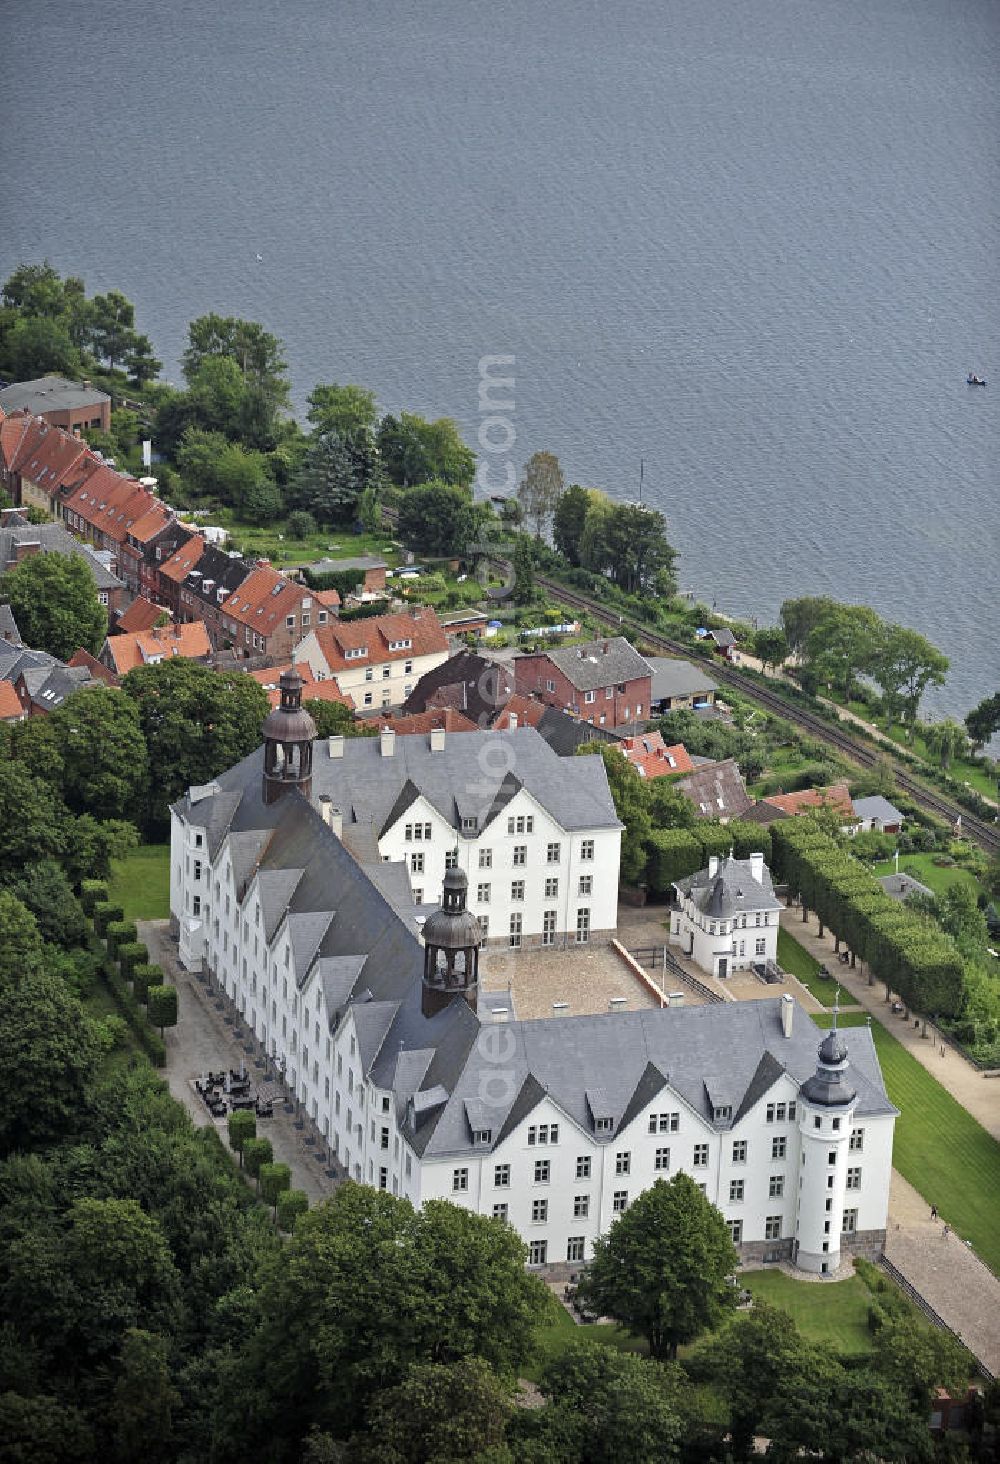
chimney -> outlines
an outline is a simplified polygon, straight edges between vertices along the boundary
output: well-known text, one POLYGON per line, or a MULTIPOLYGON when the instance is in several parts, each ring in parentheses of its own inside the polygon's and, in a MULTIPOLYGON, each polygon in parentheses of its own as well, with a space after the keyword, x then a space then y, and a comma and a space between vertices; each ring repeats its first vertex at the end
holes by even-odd
POLYGON ((430 730, 430 748, 431 752, 441 752, 445 749, 446 737, 446 730, 442 727, 435 727, 430 730))
POLYGON ((518 726, 518 715, 513 712, 509 714, 508 721, 508 726, 509 730, 516 730, 518 726))
POLYGON ((782 1030, 784 1038, 790 1038, 792 1034, 794 1007, 793 997, 786 992, 781 999, 781 1018, 782 1030))
POLYGON ((717 874, 719 869, 719 858, 715 855, 710 855, 708 863, 708 874, 710 878, 714 878, 717 874))
POLYGON ((344 735, 331 735, 328 739, 328 748, 330 758, 342 758, 344 754, 344 735))
POLYGON ((610 644, 607 640, 603 644, 602 653, 605 655, 609 654, 610 644))
POLYGON ((676 1007, 680 1007, 684 1005, 685 994, 682 989, 668 993, 667 1000, 668 1006, 672 1008, 676 1007))
POLYGON ((382 728, 380 735, 380 750, 382 758, 390 758, 394 756, 395 739, 396 735, 394 730, 390 728, 382 728))
POLYGON ((320 812, 324 822, 335 834, 338 838, 342 838, 343 820, 342 810, 333 806, 331 797, 325 793, 319 796, 320 812))
POLYGON ((751 876, 757 883, 763 883, 764 859, 763 852, 755 852, 750 854, 750 870, 751 876))

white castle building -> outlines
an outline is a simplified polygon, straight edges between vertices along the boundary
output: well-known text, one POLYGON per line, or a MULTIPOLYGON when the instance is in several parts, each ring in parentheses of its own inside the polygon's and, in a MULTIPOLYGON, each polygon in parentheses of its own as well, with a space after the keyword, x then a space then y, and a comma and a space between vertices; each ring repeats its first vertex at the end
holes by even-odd
POLYGON ((745 860, 710 856, 707 869, 673 883, 677 896, 677 908, 671 914, 670 943, 681 946, 684 953, 709 974, 723 979, 736 970, 776 962, 781 903, 775 896, 771 877, 760 852, 745 860))
MULTIPOLYGON (((519 832, 508 807, 527 792, 517 768, 505 772, 456 860, 424 871, 425 894, 443 887, 443 905, 427 918, 413 902, 412 867, 382 854, 385 825, 346 818, 344 789, 361 790, 361 775, 342 784, 334 814, 321 761, 349 767, 347 747, 364 746, 388 776, 397 766, 375 741, 345 744, 343 758, 316 743, 295 673, 285 673, 281 706, 266 719, 264 748, 204 788, 194 788, 172 810, 171 911, 183 963, 208 967, 272 1057, 351 1177, 413 1200, 441 1197, 510 1222, 527 1242, 532 1265, 569 1269, 591 1257, 594 1239, 654 1180, 683 1169, 721 1210, 745 1259, 790 1258, 813 1272, 835 1271, 843 1250, 878 1252, 885 1236, 895 1110, 887 1098, 870 1032, 865 1027, 822 1034, 791 998, 498 1024, 477 1013, 481 924, 466 905, 482 846, 504 851, 535 835, 519 832)), ((559 861, 561 870, 594 863, 594 888, 617 889, 617 828, 599 858, 581 860, 572 840, 587 836, 558 817, 569 850, 559 861)), ((414 786, 386 788, 393 820, 416 821, 414 786)), ((464 734, 465 746, 525 737, 518 734, 464 734)), ((482 809, 453 777, 449 787, 460 808, 482 809)), ((582 758, 565 765, 603 767, 599 759, 582 758)), ((547 878, 544 855, 532 878, 547 878)))

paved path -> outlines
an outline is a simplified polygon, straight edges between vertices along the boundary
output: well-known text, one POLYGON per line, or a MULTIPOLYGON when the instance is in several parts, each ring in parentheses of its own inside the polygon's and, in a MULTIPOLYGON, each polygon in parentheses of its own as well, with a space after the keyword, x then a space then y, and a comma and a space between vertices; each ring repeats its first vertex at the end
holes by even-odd
MULTIPOLYGON (((226 1119, 214 1120, 194 1087, 194 1079, 206 1071, 237 1070, 244 1060, 255 1078, 264 1081, 211 998, 207 986, 180 966, 167 921, 138 922, 139 938, 147 945, 152 960, 161 967, 178 990, 178 1024, 166 1032, 167 1062, 164 1070, 172 1095, 182 1103, 198 1126, 214 1126, 228 1148, 226 1119)), ((274 1118, 259 1121, 258 1134, 271 1140, 275 1161, 290 1164, 293 1188, 304 1189, 312 1204, 332 1193, 338 1183, 326 1174, 326 1166, 317 1156, 326 1150, 308 1120, 300 1131, 280 1102, 274 1103, 274 1118)))
POLYGON ((894 1170, 890 1198, 890 1219, 885 1248, 886 1256, 994 1375, 1000 1375, 1000 1281, 953 1231, 945 1235, 945 1226, 938 1220, 932 1220, 926 1200, 894 1170))
POLYGON ((941 1041, 931 1023, 927 1024, 928 1037, 922 1037, 923 1021, 915 1028, 916 1017, 905 1020, 892 1014, 887 1003, 884 982, 870 985, 860 966, 855 970, 838 962, 834 953, 834 940, 828 933, 819 939, 817 918, 811 914, 808 923, 802 924, 800 910, 784 911, 781 918, 789 933, 815 957, 825 964, 850 1000, 870 1011, 993 1137, 1000 1140, 1000 1079, 987 1078, 954 1049, 941 1041))

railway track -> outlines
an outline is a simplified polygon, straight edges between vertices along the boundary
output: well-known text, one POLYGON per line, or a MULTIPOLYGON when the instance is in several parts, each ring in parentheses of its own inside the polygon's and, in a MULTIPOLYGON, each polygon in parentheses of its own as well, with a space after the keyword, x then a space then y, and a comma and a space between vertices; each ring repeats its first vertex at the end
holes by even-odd
MULTIPOLYGON (((769 710, 794 723, 862 767, 872 768, 883 754, 825 720, 817 714, 796 705, 724 663, 713 664, 713 677, 769 710)), ((690 647, 650 630, 635 617, 610 611, 580 592, 568 589, 559 582, 536 572, 535 582, 570 607, 584 611, 603 624, 620 632, 627 629, 657 650, 685 658, 690 657, 690 647)), ((1000 851, 1000 831, 909 775, 893 759, 894 775, 898 786, 923 808, 954 824, 960 816, 963 832, 992 855, 1000 851)))

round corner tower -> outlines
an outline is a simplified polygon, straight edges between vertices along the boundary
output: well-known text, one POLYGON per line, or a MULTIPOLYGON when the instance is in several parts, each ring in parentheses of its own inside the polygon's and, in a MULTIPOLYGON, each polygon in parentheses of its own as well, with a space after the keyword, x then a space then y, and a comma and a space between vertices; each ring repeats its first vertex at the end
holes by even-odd
POLYGON ((801 1269, 820 1274, 833 1274, 839 1267, 850 1141, 857 1093, 851 1084, 848 1053, 843 1036, 837 1029, 837 1012, 834 1008, 834 1026, 819 1045, 817 1070, 799 1089, 800 1168, 795 1241, 795 1264, 801 1269))

